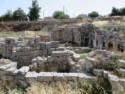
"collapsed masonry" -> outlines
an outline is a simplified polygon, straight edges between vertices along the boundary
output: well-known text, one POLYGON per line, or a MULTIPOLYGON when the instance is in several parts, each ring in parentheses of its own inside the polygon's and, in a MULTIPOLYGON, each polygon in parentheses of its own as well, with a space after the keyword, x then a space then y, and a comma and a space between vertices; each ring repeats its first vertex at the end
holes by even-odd
MULTIPOLYGON (((8 61, 4 59, 1 59, 0 64, 0 80, 3 82, 7 82, 7 84, 13 83, 14 86, 18 81, 22 80, 29 83, 35 81, 43 82, 45 81, 49 82, 54 81, 77 81, 79 82, 87 80, 87 81, 98 82, 100 76, 101 77, 107 78, 111 85, 113 94, 123 94, 125 91, 124 92, 125 84, 125 60, 121 59, 114 53, 109 52, 104 50, 96 50, 89 53, 88 57, 87 57, 83 59, 80 58, 80 53, 84 53, 86 49, 90 51, 93 50, 89 48, 104 49, 108 49, 112 46, 114 48, 118 46, 120 51, 124 50, 124 41, 118 41, 118 37, 112 37, 107 35, 110 33, 105 33, 101 31, 97 28, 92 25, 87 25, 82 27, 85 27, 83 28, 79 27, 77 28, 75 27, 66 29, 56 30, 52 31, 52 36, 39 36, 32 37, 16 38, 5 38, 3 42, 2 40, 0 43, 0 57, 3 58, 7 58, 12 60, 13 61, 8 61), (71 43, 75 45, 84 46, 90 47, 91 48, 78 47, 76 52, 70 49, 70 47, 60 47, 59 45, 59 41, 62 42, 66 42, 71 43), (117 45, 121 42, 120 46, 117 45), (101 42, 105 40, 105 43, 101 42)), ((113 34, 110 31, 111 35, 113 34)))
POLYGON ((75 45, 78 46, 82 46, 89 47, 97 49, 103 49, 110 50, 114 50, 123 52, 125 49, 125 40, 124 33, 121 31, 125 31, 125 28, 122 26, 109 26, 102 28, 97 27, 92 24, 85 24, 81 26, 73 26, 67 27, 69 26, 59 27, 57 29, 57 27, 52 30, 52 34, 51 35, 52 39, 56 41, 61 41, 59 42, 64 43, 66 42, 70 44, 70 43, 75 45))
MULTIPOLYGON (((119 59, 117 55, 115 53, 102 50, 97 50, 89 53, 88 57, 87 57, 84 59, 78 59, 78 58, 73 61, 72 61, 70 57, 69 58, 70 65, 72 68, 72 70, 70 70, 70 73, 64 72, 64 71, 61 73, 56 70, 54 70, 58 68, 50 67, 48 68, 52 70, 50 71, 45 72, 46 66, 44 65, 48 64, 46 65, 50 64, 50 65, 52 64, 45 61, 47 61, 45 57, 38 57, 33 59, 32 62, 34 65, 38 64, 38 69, 42 69, 38 72, 30 69, 32 67, 28 66, 24 66, 18 69, 17 68, 17 63, 15 62, 9 61, 5 59, 1 59, 0 62, 0 79, 4 84, 4 82, 9 85, 10 83, 12 86, 16 86, 14 85, 20 82, 18 81, 22 81, 26 82, 31 83, 35 81, 41 82, 45 82, 62 81, 69 81, 80 82, 88 81, 96 83, 100 82, 100 77, 102 77, 108 80, 111 86, 112 93, 115 94, 124 94, 125 82, 125 60, 119 59), (118 64, 118 68, 117 66, 116 64, 118 64), (116 65, 113 65, 114 64, 116 65), (117 67, 114 67, 115 66, 117 67)), ((60 64, 63 64, 63 62, 60 62, 60 64)), ((71 51, 70 53, 72 53, 71 51)), ((63 68, 63 65, 62 66, 63 68)))

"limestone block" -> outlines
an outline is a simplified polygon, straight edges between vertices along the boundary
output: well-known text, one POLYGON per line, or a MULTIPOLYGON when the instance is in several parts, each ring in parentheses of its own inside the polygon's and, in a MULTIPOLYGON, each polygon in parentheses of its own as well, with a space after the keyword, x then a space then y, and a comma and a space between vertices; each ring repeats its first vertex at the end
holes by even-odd
POLYGON ((17 70, 17 68, 16 67, 12 67, 8 69, 5 71, 9 74, 7 75, 15 75, 15 70, 17 70))
POLYGON ((46 45, 46 49, 51 49, 51 42, 47 42, 46 45))
POLYGON ((92 76, 88 74, 83 73, 79 73, 79 82, 89 81, 94 82, 98 81, 96 80, 98 79, 94 76, 92 76))
POLYGON ((52 56, 48 56, 47 58, 47 62, 53 62, 54 58, 52 56))
POLYGON ((86 57, 85 60, 85 65, 86 71, 90 71, 94 66, 94 64, 92 64, 96 61, 95 60, 94 58, 86 57))
POLYGON ((6 70, 13 67, 16 68, 17 66, 17 62, 12 62, 5 65, 1 66, 0 65, 0 70, 6 70))
POLYGON ((29 66, 24 66, 22 67, 18 70, 19 75, 20 74, 21 75, 25 75, 29 70, 30 69, 29 66))
POLYGON ((11 45, 14 46, 15 44, 15 38, 11 37, 7 37, 9 38, 5 38, 5 42, 7 45, 11 45))
POLYGON ((76 53, 75 52, 71 50, 66 50, 69 55, 72 56, 74 56, 72 55, 76 53))
POLYGON ((64 56, 68 56, 69 55, 67 51, 53 51, 52 54, 53 57, 55 57, 62 56, 60 57, 64 56))
POLYGON ((93 71, 94 75, 98 76, 102 76, 103 74, 103 70, 101 69, 94 69, 93 71))
POLYGON ((38 73, 34 72, 27 72, 25 76, 27 81, 30 82, 32 82, 37 81, 38 73))
POLYGON ((74 38, 73 42, 77 44, 77 45, 81 45, 81 35, 80 30, 79 32, 77 28, 74 28, 72 32, 73 32, 73 36, 74 38))
POLYGON ((120 68, 120 69, 117 70, 120 77, 125 77, 125 69, 120 68))
POLYGON ((37 80, 41 82, 48 81, 53 81, 53 73, 49 72, 40 72, 38 75, 37 80))
POLYGON ((36 44, 38 44, 42 41, 41 40, 40 36, 36 36, 34 40, 35 45, 36 44))
POLYGON ((66 49, 63 47, 58 47, 60 48, 56 48, 56 51, 64 51, 66 49))
POLYGON ((39 50, 34 50, 34 52, 35 53, 31 54, 34 58, 35 57, 39 56, 43 53, 39 50))
POLYGON ((54 81, 61 81, 65 80, 64 75, 63 73, 53 73, 54 79, 54 81))
POLYGON ((64 32, 63 36, 63 40, 66 42, 72 42, 73 37, 72 34, 71 28, 64 28, 64 29, 63 33, 64 32))
POLYGON ((80 54, 73 54, 73 58, 75 62, 76 60, 76 62, 80 60, 80 54))
POLYGON ((23 52, 27 52, 31 50, 31 48, 29 47, 21 47, 21 51, 23 52))
POLYGON ((120 59, 119 62, 119 67, 124 68, 125 68, 125 60, 120 59))
POLYGON ((40 38, 41 38, 41 42, 49 42, 51 40, 49 35, 41 35, 40 38))
POLYGON ((44 42, 40 42, 40 48, 42 49, 46 49, 46 43, 44 42))
POLYGON ((12 76, 1 76, 1 80, 4 81, 14 81, 14 77, 12 76))
POLYGON ((67 81, 73 81, 77 82, 78 81, 78 77, 79 77, 78 73, 64 73, 64 79, 65 77, 67 81))
POLYGON ((48 55, 47 54, 47 49, 43 49, 45 50, 41 50, 41 54, 44 56, 48 55))
POLYGON ((119 77, 111 74, 108 74, 108 79, 112 87, 112 93, 115 94, 124 94, 125 92, 124 88, 125 86, 125 79, 120 78, 122 79, 118 78, 119 77))
POLYGON ((43 64, 47 62, 47 58, 43 57, 38 57, 40 56, 37 57, 33 59, 32 58, 32 63, 43 64))
POLYGON ((52 53, 51 49, 47 49, 47 54, 49 55, 53 54, 52 53))
POLYGON ((51 41, 51 47, 54 48, 58 48, 59 46, 59 41, 51 41))
POLYGON ((56 51, 56 48, 51 48, 51 51, 56 51))
POLYGON ((41 47, 41 45, 40 44, 36 44, 35 46, 35 50, 39 50, 41 47))
POLYGON ((106 78, 108 78, 108 74, 110 74, 110 72, 105 70, 103 70, 103 76, 106 78))

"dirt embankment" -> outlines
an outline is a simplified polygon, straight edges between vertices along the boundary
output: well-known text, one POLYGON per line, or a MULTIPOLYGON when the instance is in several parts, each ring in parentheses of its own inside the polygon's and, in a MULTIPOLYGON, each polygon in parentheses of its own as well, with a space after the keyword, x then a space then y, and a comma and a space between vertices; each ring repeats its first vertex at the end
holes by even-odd
POLYGON ((47 30, 51 30, 54 26, 58 26, 62 25, 71 24, 79 23, 81 21, 79 20, 73 19, 75 20, 61 20, 47 21, 31 21, 17 22, 0 22, 0 32, 13 31, 17 32, 20 31, 26 31, 24 30, 29 31, 37 31, 47 29, 47 30))

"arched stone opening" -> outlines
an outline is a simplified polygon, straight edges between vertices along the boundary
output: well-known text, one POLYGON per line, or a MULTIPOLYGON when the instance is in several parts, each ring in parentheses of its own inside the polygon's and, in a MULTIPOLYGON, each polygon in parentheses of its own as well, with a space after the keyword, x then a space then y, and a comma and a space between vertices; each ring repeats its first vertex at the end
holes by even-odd
POLYGON ((94 47, 92 38, 90 41, 90 47, 93 48, 94 47))
POLYGON ((2 58, 2 54, 0 54, 0 60, 2 58))
POLYGON ((113 49, 113 45, 112 42, 109 42, 108 45, 108 49, 111 50, 113 49))
POLYGON ((98 47, 98 40, 96 40, 96 47, 98 47))
POLYGON ((105 42, 102 42, 102 47, 105 48, 105 42))
POLYGON ((85 38, 84 41, 84 46, 88 47, 89 42, 89 38, 85 38))
POLYGON ((117 46, 117 50, 123 52, 124 50, 123 49, 123 45, 122 44, 118 44, 117 46))

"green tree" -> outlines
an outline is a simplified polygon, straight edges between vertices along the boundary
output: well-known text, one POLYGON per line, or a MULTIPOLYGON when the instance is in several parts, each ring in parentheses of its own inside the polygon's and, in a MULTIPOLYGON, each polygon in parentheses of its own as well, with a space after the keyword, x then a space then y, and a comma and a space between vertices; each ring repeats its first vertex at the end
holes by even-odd
POLYGON ((119 10, 121 16, 125 16, 125 8, 123 8, 119 10))
POLYGON ((41 9, 41 6, 40 8, 37 2, 37 0, 32 0, 32 6, 29 8, 30 10, 28 15, 30 20, 32 21, 33 20, 38 20, 40 16, 39 13, 41 9))
POLYGON ((27 20, 27 16, 24 11, 20 8, 19 8, 13 12, 12 20, 13 19, 15 21, 23 21, 27 20))
POLYGON ((53 17, 56 19, 69 19, 70 18, 68 14, 66 14, 62 11, 56 11, 53 13, 53 17))
POLYGON ((11 21, 12 19, 12 13, 9 9, 5 14, 0 17, 0 21, 11 21))
POLYGON ((121 14, 123 13, 120 13, 120 10, 114 7, 113 7, 110 15, 113 16, 117 16, 121 14))
POLYGON ((92 18, 94 18, 99 17, 99 13, 95 11, 92 12, 87 15, 92 18))

